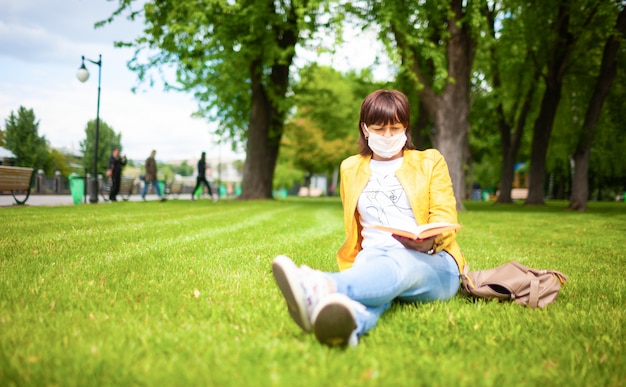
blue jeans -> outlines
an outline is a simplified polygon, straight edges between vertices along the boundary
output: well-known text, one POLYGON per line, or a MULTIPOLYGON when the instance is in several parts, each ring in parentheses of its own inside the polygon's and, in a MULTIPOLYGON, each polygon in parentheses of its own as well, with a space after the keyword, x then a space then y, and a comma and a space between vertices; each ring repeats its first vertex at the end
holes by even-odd
POLYGON ((161 197, 160 187, 157 180, 150 182, 146 181, 144 182, 144 186, 142 190, 141 197, 144 198, 145 198, 149 184, 151 184, 154 186, 158 196, 161 197))
POLYGON ((364 311, 355 311, 357 316, 357 334, 361 336, 373 328, 384 311, 390 307, 393 300, 404 302, 426 302, 449 299, 457 293, 460 283, 460 274, 456 262, 451 255, 444 251, 431 255, 404 248, 382 249, 373 248, 363 250, 358 254, 352 267, 342 272, 326 273, 334 284, 335 290, 362 304, 366 307, 364 311))

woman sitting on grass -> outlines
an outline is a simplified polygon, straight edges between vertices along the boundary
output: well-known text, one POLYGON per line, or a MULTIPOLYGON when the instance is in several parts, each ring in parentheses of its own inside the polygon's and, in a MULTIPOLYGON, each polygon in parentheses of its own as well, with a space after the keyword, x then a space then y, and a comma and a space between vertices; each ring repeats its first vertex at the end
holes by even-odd
POLYGON ((440 222, 457 223, 456 203, 446 162, 437 150, 416 151, 410 140, 410 109, 407 97, 399 91, 379 90, 366 97, 361 106, 359 132, 360 153, 344 160, 341 165, 341 183, 340 190, 344 212, 346 240, 336 255, 340 272, 328 273, 314 270, 304 265, 299 267, 286 256, 277 256, 272 263, 274 278, 286 301, 290 315, 303 330, 312 331, 320 342, 329 345, 356 345, 361 337, 375 326, 382 313, 386 311, 394 300, 415 303, 449 299, 457 293, 465 260, 455 239, 456 232, 447 232, 431 238, 414 240, 397 236, 372 227, 378 225, 403 229, 410 231, 425 223, 440 222))

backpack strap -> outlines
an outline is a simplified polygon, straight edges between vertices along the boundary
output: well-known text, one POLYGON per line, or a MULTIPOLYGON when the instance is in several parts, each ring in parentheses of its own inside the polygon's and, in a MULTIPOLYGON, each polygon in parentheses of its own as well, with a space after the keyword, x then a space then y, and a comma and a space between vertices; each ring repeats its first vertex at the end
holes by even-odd
POLYGON ((529 307, 534 308, 538 307, 539 301, 539 280, 535 278, 530 281, 529 300, 529 307))
POLYGON ((461 281, 462 287, 466 294, 471 294, 471 289, 475 289, 476 286, 472 280, 470 274, 469 264, 467 262, 464 266, 463 272, 461 275, 461 281))

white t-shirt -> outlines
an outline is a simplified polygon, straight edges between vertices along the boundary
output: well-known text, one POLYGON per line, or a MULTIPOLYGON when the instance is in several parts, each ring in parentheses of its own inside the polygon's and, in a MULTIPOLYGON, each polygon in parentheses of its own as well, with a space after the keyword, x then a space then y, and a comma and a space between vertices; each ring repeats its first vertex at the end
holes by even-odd
POLYGON ((371 160, 370 165, 372 174, 364 190, 358 199, 357 209, 360 216, 359 220, 363 228, 362 233, 363 240, 362 248, 374 247, 393 248, 403 246, 392 237, 390 233, 372 228, 373 225, 382 225, 412 231, 417 229, 417 222, 414 216, 408 199, 402 187, 395 174, 402 164, 403 157, 388 161, 371 160))

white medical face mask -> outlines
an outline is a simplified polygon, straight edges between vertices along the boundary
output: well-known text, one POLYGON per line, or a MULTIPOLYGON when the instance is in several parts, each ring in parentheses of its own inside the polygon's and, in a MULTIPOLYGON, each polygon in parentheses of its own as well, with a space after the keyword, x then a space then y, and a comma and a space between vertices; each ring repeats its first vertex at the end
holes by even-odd
POLYGON ((405 145, 407 140, 406 134, 405 132, 388 137, 376 134, 369 131, 366 124, 363 125, 368 134, 368 145, 376 155, 388 159, 398 154, 405 145))

